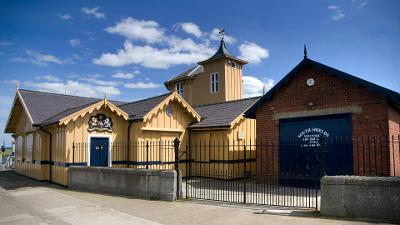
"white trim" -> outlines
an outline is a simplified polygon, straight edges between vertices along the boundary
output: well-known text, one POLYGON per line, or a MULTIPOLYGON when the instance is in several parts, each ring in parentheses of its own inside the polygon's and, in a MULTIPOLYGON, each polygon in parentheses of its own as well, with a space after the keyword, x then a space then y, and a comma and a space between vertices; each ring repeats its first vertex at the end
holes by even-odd
POLYGON ((24 109, 26 112, 30 120, 32 125, 34 124, 34 122, 28 109, 18 89, 17 92, 17 93, 22 104, 24 109))
POLYGON ((210 74, 210 93, 213 94, 218 93, 219 91, 219 74, 218 72, 214 72, 210 74), (214 85, 214 90, 213 87, 213 83, 214 85), (217 87, 218 85, 218 89, 217 87))
POLYGON ((91 140, 92 136, 94 138, 98 137, 101 138, 108 138, 109 142, 108 157, 108 167, 112 167, 112 145, 111 147, 112 141, 112 135, 104 134, 88 134, 88 142, 87 161, 87 166, 90 166, 90 162, 91 140))

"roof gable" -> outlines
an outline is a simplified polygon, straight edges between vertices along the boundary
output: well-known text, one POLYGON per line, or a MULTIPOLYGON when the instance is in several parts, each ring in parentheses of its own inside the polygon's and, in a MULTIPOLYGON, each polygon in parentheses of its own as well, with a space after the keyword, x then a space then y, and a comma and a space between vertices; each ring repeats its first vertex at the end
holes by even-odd
POLYGON ((85 105, 74 108, 68 109, 48 119, 41 124, 42 125, 49 125, 54 124, 65 125, 69 123, 71 121, 75 121, 79 118, 91 113, 95 110, 98 110, 103 107, 110 109, 112 113, 113 112, 115 113, 119 116, 121 116, 126 120, 128 120, 128 114, 116 106, 108 100, 104 99, 97 102, 97 103, 85 105))
POLYGON ((201 118, 200 119, 200 115, 183 99, 176 91, 174 91, 166 98, 156 106, 144 115, 143 118, 144 121, 149 120, 153 117, 152 116, 156 114, 158 110, 159 110, 163 109, 166 104, 167 106, 170 102, 174 101, 176 101, 197 121, 195 122, 199 122, 201 118))
POLYGON ((18 91, 17 92, 13 101, 12 107, 9 114, 4 131, 4 133, 15 133, 16 131, 18 120, 19 120, 21 116, 26 116, 30 124, 31 127, 32 125, 32 118, 29 113, 29 112, 18 91))
MULTIPOLYGON (((50 93, 35 91, 19 89, 18 91, 32 119, 32 124, 40 124, 52 117, 67 110, 79 107, 97 102, 102 99, 95 98, 83 97, 50 93)), ((118 105, 122 102, 113 102, 118 105)))
POLYGON ((328 66, 305 57, 305 58, 271 89, 263 96, 256 102, 245 112, 245 116, 251 118, 255 118, 256 110, 261 107, 263 103, 270 100, 276 92, 278 92, 281 87, 285 85, 303 68, 310 65, 319 70, 323 70, 327 72, 327 75, 334 76, 338 77, 340 79, 347 80, 351 81, 354 85, 364 86, 371 92, 375 92, 380 95, 384 97, 388 98, 390 104, 394 106, 398 110, 400 110, 400 93, 394 91, 380 86, 352 75, 328 66))

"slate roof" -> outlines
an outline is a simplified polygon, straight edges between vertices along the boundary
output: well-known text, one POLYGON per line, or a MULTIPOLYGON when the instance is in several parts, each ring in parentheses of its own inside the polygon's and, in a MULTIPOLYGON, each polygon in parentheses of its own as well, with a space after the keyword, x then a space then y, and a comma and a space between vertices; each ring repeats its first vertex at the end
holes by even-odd
POLYGON ((273 98, 273 96, 280 88, 288 83, 292 77, 296 75, 298 71, 307 66, 312 66, 317 69, 326 71, 328 75, 337 77, 340 79, 347 80, 351 81, 354 85, 366 87, 370 92, 374 92, 388 99, 390 104, 398 110, 400 111, 400 93, 394 91, 380 86, 352 75, 328 66, 310 59, 306 57, 294 68, 282 79, 271 89, 263 96, 252 106, 245 112, 245 116, 251 118, 255 118, 255 115, 258 108, 262 106, 263 103, 273 98))
POLYGON ((249 98, 220 103, 204 105, 196 106, 194 108, 196 112, 201 116, 201 122, 193 124, 188 127, 192 128, 196 128, 217 127, 226 127, 230 125, 237 117, 241 115, 253 104, 261 97, 253 97, 249 98))
MULTIPOLYGON (((19 92, 33 120, 33 126, 44 126, 58 123, 63 118, 89 106, 102 100, 103 99, 67 95, 52 93, 28 90, 19 89, 19 92)), ((132 120, 140 119, 169 96, 172 93, 167 93, 165 94, 129 103, 110 100, 110 102, 117 106, 127 113, 132 120)))
POLYGON ((164 83, 166 86, 171 83, 174 82, 186 79, 192 77, 197 74, 204 72, 204 67, 200 65, 195 65, 197 66, 192 67, 186 71, 168 80, 164 83))
MULTIPOLYGON (((65 117, 70 115, 83 109, 89 106, 94 103, 92 103, 84 105, 77 107, 68 109, 57 114, 40 123, 40 125, 44 126, 45 125, 49 125, 58 123, 59 121, 65 117)), ((97 101, 93 102, 95 103, 99 101, 97 101)))
POLYGON ((120 105, 118 106, 129 115, 129 119, 134 120, 141 119, 150 111, 168 97, 171 93, 167 93, 165 94, 146 99, 141 100, 134 102, 133 102, 120 105))
MULTIPOLYGON (((77 96, 67 95, 52 93, 36 91, 29 90, 19 89, 19 92, 32 118, 34 125, 40 125, 45 122, 47 123, 55 121, 50 121, 48 120, 59 115, 68 115, 74 112, 80 107, 87 106, 91 104, 95 103, 101 100, 97 98, 81 97, 77 96)), ((110 101, 114 104, 118 106, 125 102, 114 101, 110 101)))

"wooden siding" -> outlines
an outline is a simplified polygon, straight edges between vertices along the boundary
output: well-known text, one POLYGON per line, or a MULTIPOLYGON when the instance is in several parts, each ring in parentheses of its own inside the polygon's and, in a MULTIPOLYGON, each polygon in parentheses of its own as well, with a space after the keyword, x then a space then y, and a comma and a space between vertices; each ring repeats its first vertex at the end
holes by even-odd
POLYGON ((42 164, 40 162, 46 159, 48 148, 47 139, 43 137, 43 132, 39 131, 35 131, 32 127, 30 120, 20 104, 18 99, 15 103, 20 106, 14 107, 14 113, 19 117, 15 117, 14 126, 16 131, 14 135, 15 143, 15 172, 34 178, 38 180, 44 180, 48 179, 48 165, 42 164))
MULTIPOLYGON (((174 165, 172 163, 175 159, 173 148, 173 140, 178 136, 181 142, 180 151, 182 154, 181 159, 186 158, 185 151, 185 147, 188 143, 188 139, 187 126, 195 120, 186 110, 183 110, 181 105, 177 101, 173 101, 161 108, 147 121, 139 121, 132 124, 130 134, 131 132, 131 141, 134 142, 130 152, 130 161, 141 162, 146 161, 146 154, 145 147, 148 142, 150 146, 154 146, 149 151, 149 161, 154 161, 169 162, 168 167, 172 169, 174 165), (167 108, 171 108, 173 113, 172 116, 168 116, 166 112, 167 108)), ((133 168, 143 168, 146 166, 140 165, 135 166, 129 166, 133 168)), ((158 168, 158 165, 153 165, 148 168, 158 168)), ((182 164, 181 171, 186 170, 182 164)))
MULTIPOLYGON (((246 145, 246 159, 256 158, 256 150, 254 146, 255 137, 256 121, 253 119, 242 118, 231 128, 223 130, 212 129, 206 130, 193 130, 191 133, 191 153, 192 159, 199 163, 192 163, 192 176, 203 176, 207 175, 214 177, 228 176, 232 178, 243 176, 243 163, 237 162, 244 159, 244 145, 246 145), (243 140, 238 140, 238 133, 243 132, 243 140), (216 162, 210 164, 210 162, 216 162)), ((247 171, 251 171, 254 176, 255 172, 255 161, 247 162, 247 171)))
POLYGON ((188 79, 170 84, 167 89, 174 92, 176 83, 183 83, 184 87, 184 99, 192 106, 216 103, 234 100, 242 99, 242 94, 243 90, 242 85, 242 64, 236 61, 237 68, 232 68, 230 64, 228 64, 228 59, 223 59, 211 62, 204 65, 204 72, 196 75, 192 79, 188 79), (210 75, 213 73, 218 73, 219 81, 219 89, 217 93, 211 93, 210 86, 210 75))
MULTIPOLYGON (((110 135, 113 147, 111 160, 121 162, 113 165, 115 167, 127 167, 126 161, 137 162, 146 162, 145 142, 153 146, 149 150, 149 161, 164 163, 163 168, 174 168, 174 157, 173 140, 177 137, 181 139, 180 152, 180 161, 185 162, 187 155, 187 148, 189 144, 189 131, 187 127, 196 120, 183 108, 178 101, 174 100, 159 109, 144 121, 133 122, 130 129, 131 143, 129 150, 129 160, 127 159, 128 153, 125 148, 121 148, 117 151, 119 143, 126 146, 129 122, 104 107, 68 123, 67 125, 56 125, 45 127, 46 130, 52 133, 52 147, 51 158, 49 158, 49 134, 37 129, 28 129, 30 125, 27 117, 22 115, 16 123, 18 130, 14 136, 16 141, 16 172, 40 180, 49 180, 51 171, 51 181, 64 185, 68 184, 67 172, 69 163, 87 163, 87 149, 72 151, 74 143, 88 143, 89 134, 110 135), (103 113, 112 118, 113 124, 113 132, 87 132, 89 117, 98 113, 103 113), (167 115, 167 108, 171 108, 173 113, 171 117, 167 115)), ((240 119, 231 129, 221 130, 192 131, 191 139, 192 145, 202 143, 219 143, 224 142, 237 145, 245 142, 237 140, 237 132, 242 129, 247 142, 255 137, 255 121, 251 119, 240 119)), ((214 159, 221 160, 236 159, 241 157, 240 149, 232 148, 224 148, 220 146, 211 150, 217 152, 214 159)), ((235 169, 230 163, 219 163, 214 169, 214 177, 221 171, 229 173, 237 170, 236 176, 240 176, 240 165, 235 169)), ((186 177, 186 163, 180 163, 180 169, 186 177)), ((146 166, 138 164, 129 166, 135 168, 142 168, 146 166)), ((150 168, 158 169, 160 164, 154 164, 150 168)), ((202 156, 194 156, 202 160, 202 156)))

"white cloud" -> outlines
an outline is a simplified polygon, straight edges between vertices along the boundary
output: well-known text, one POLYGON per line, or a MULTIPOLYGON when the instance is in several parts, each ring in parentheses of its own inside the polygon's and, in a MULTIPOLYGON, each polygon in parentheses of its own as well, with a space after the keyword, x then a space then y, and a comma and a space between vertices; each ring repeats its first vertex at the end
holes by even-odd
POLYGON ((253 63, 257 64, 261 62, 262 60, 269 57, 269 50, 267 49, 265 49, 254 43, 246 41, 246 42, 242 44, 239 46, 239 50, 241 54, 239 57, 249 62, 249 63, 253 63))
POLYGON ((32 63, 37 65, 44 66, 48 65, 48 63, 63 64, 66 62, 52 55, 47 54, 43 54, 32 50, 27 50, 25 51, 26 57, 16 57, 11 59, 11 61, 16 62, 25 62, 32 63))
POLYGON ((266 82, 263 82, 259 79, 255 77, 251 76, 243 76, 243 94, 245 98, 250 97, 259 96, 263 95, 263 89, 265 89, 265 92, 269 90, 273 87, 274 83, 274 80, 270 79, 267 79, 266 82))
POLYGON ((61 79, 55 76, 51 75, 44 75, 42 76, 36 76, 36 79, 40 80, 44 80, 52 82, 60 82, 61 80, 61 79))
POLYGON ((353 3, 357 4, 357 7, 361 8, 368 4, 368 2, 363 0, 352 0, 353 3))
POLYGON ((0 47, 4 47, 14 44, 13 42, 1 41, 0 42, 0 47))
POLYGON ((180 28, 181 29, 185 32, 189 34, 191 34, 198 38, 202 36, 202 32, 199 27, 199 26, 194 23, 190 22, 182 22, 184 23, 179 23, 175 25, 176 28, 180 28))
POLYGON ((80 10, 85 14, 86 14, 90 16, 94 16, 95 18, 100 19, 102 18, 103 20, 105 17, 105 13, 99 11, 100 7, 98 7, 90 8, 84 7, 80 10))
POLYGON ((339 10, 337 11, 336 11, 334 15, 333 14, 332 19, 337 20, 339 20, 345 17, 345 13, 344 15, 343 11, 339 10))
POLYGON ((133 73, 117 72, 112 75, 113 78, 122 79, 132 79, 134 78, 134 74, 133 73))
POLYGON ((68 41, 71 46, 74 47, 80 46, 81 44, 79 39, 71 39, 68 41))
POLYGON ((120 95, 121 93, 117 87, 111 86, 102 86, 79 82, 77 81, 69 80, 65 82, 36 82, 28 81, 24 82, 24 85, 39 91, 49 92, 56 93, 65 94, 63 93, 70 94, 79 96, 92 97, 103 97, 106 92, 109 95, 120 95))
POLYGON ((121 35, 131 40, 143 40, 149 43, 159 42, 163 41, 164 33, 164 29, 161 28, 157 22, 148 20, 149 21, 143 20, 137 20, 133 18, 129 17, 119 22, 114 26, 105 28, 108 33, 116 33, 121 35))
POLYGON ((357 6, 360 8, 364 7, 366 4, 367 6, 367 2, 365 1, 364 1, 360 2, 361 3, 357 6))
MULTIPOLYGON (((124 43, 123 47, 113 52, 102 53, 99 57, 92 60, 94 64, 117 67, 121 67, 132 64, 140 65, 147 68, 153 68, 166 69, 172 66, 184 64, 189 65, 207 59, 216 51, 215 47, 210 46, 211 40, 220 40, 217 36, 218 29, 214 29, 211 33, 203 33, 199 27, 195 24, 190 22, 180 23, 173 27, 181 29, 200 38, 195 41, 191 38, 182 38, 172 35, 155 21, 149 20, 139 20, 129 17, 105 29, 108 33, 118 34, 127 38, 124 43), (136 42, 143 41, 144 43, 136 42)), ((236 40, 232 37, 225 34, 225 41, 230 44, 236 40)))
POLYGON ((54 14, 57 15, 60 19, 65 20, 71 20, 72 18, 72 16, 68 14, 64 14, 56 13, 54 14))
POLYGON ((93 60, 94 64, 118 67, 125 66, 131 64, 139 64, 147 68, 159 68, 166 69, 174 65, 186 64, 188 65, 208 58, 214 50, 205 45, 200 44, 200 46, 189 41, 177 39, 170 42, 170 48, 158 48, 147 45, 143 46, 134 46, 130 41, 125 41, 123 49, 119 49, 116 53, 104 53, 98 58, 93 60))
POLYGON ((328 8, 330 10, 334 12, 334 14, 330 17, 334 20, 337 21, 344 18, 347 15, 345 15, 343 10, 338 6, 334 5, 329 5, 328 8))
MULTIPOLYGON (((216 41, 220 40, 220 36, 218 34, 220 30, 216 28, 214 28, 210 34, 209 36, 211 40, 218 40, 216 41)), ((224 41, 229 44, 231 44, 235 42, 237 40, 233 37, 225 34, 224 37, 224 41)))
POLYGON ((118 86, 119 84, 119 82, 115 81, 102 80, 94 78, 88 77, 81 77, 83 78, 79 78, 79 80, 85 81, 89 83, 91 83, 95 85, 106 86, 118 86))
POLYGON ((151 82, 144 82, 138 81, 140 82, 130 83, 126 83, 124 86, 124 87, 132 89, 153 89, 161 87, 161 86, 162 85, 151 82))

